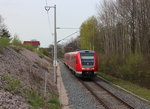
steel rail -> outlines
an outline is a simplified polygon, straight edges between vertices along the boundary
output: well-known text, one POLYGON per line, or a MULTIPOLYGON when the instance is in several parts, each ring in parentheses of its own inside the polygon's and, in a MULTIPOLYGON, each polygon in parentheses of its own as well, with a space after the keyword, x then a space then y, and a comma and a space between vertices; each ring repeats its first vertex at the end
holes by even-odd
POLYGON ((82 85, 85 86, 92 95, 97 99, 99 103, 103 105, 106 109, 110 109, 98 96, 93 92, 95 91, 92 91, 90 87, 83 82, 83 81, 78 78, 79 82, 80 80, 80 83, 84 84, 82 85))
MULTIPOLYGON (((79 78, 75 78, 78 79, 81 84, 93 95, 100 104, 104 106, 104 108, 109 109, 111 109, 105 102, 100 99, 97 95, 90 87, 89 85, 88 87, 88 85, 84 83, 84 81, 79 78)), ((112 96, 124 105, 130 109, 136 109, 130 105, 126 102, 122 100, 122 99, 118 97, 114 94, 105 88, 95 81, 93 81, 94 84, 99 87, 106 91, 106 92, 112 96)), ((72 71, 71 70, 71 74, 74 75, 72 71)), ((62 60, 60 61, 63 63, 64 63, 62 60)))
POLYGON ((119 101, 128 107, 128 108, 133 109, 135 108, 133 107, 126 102, 120 98, 118 97, 114 94, 105 88, 101 85, 94 81, 94 85, 95 84, 100 87, 111 95, 119 101))

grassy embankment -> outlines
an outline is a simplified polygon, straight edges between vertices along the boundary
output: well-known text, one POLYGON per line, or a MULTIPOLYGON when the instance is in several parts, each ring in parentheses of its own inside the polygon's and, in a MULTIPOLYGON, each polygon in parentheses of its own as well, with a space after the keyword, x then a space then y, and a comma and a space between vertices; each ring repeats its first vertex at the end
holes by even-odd
POLYGON ((118 85, 124 88, 129 91, 130 91, 135 94, 146 99, 150 101, 150 89, 147 89, 138 85, 132 83, 128 81, 123 80, 109 75, 99 72, 98 75, 99 75, 109 81, 116 85, 118 85))
POLYGON ((50 98, 48 99, 45 98, 37 91, 33 89, 28 86, 24 87, 22 85, 22 80, 20 78, 16 77, 11 77, 8 73, 4 73, 0 78, 2 81, 3 85, 1 87, 0 85, 0 89, 4 89, 10 92, 10 93, 19 95, 26 99, 26 100, 32 107, 33 108, 37 109, 42 107, 46 109, 61 109, 61 106, 59 102, 58 97, 56 94, 52 94, 54 95, 50 98))
POLYGON ((11 45, 17 46, 12 48, 14 49, 14 50, 19 53, 22 49, 19 47, 22 47, 34 52, 37 52, 35 53, 40 54, 38 55, 42 58, 45 56, 51 57, 51 55, 48 51, 43 48, 35 49, 37 48, 35 48, 31 45, 26 45, 22 44, 21 39, 20 41, 18 37, 14 37, 13 39, 5 37, 1 38, 0 39, 0 53, 3 53, 3 49, 11 45))
MULTIPOLYGON (((26 99, 26 100, 33 108, 37 109, 42 107, 46 109, 61 109, 61 106, 59 102, 58 97, 56 94, 52 94, 53 96, 51 98, 47 99, 42 96, 41 95, 38 91, 34 90, 27 86, 28 87, 22 87, 22 80, 20 78, 12 77, 9 74, 5 73, 0 77, 3 83, 4 83, 3 86, 0 86, 0 89, 4 89, 10 92, 10 93, 19 95, 26 99)), ((5 37, 4 38, 0 38, 0 52, 2 55, 4 48, 5 48, 11 45, 15 45, 17 47, 13 47, 14 50, 19 53, 21 49, 21 47, 23 47, 31 51, 38 53, 41 58, 45 56, 43 55, 49 56, 48 52, 44 49, 40 49, 38 50, 33 47, 34 46, 28 45, 23 45, 19 39, 17 38, 12 39, 5 37)))

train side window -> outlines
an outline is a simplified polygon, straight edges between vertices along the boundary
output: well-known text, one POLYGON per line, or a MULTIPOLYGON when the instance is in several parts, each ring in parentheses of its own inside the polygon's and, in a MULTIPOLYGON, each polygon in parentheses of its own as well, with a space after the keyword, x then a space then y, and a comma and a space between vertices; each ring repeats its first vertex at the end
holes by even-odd
POLYGON ((78 64, 78 59, 75 57, 76 64, 78 64))

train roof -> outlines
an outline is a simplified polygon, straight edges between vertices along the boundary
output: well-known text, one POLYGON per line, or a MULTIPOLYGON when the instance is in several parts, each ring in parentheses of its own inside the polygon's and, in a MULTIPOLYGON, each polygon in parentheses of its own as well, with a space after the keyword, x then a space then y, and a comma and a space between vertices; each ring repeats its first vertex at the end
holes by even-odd
POLYGON ((88 50, 79 50, 80 53, 91 52, 89 53, 94 53, 96 51, 88 50))
POLYGON ((96 51, 88 50, 78 50, 80 51, 69 52, 65 54, 75 54, 79 52, 81 53, 85 53, 89 52, 90 53, 94 53, 96 51))

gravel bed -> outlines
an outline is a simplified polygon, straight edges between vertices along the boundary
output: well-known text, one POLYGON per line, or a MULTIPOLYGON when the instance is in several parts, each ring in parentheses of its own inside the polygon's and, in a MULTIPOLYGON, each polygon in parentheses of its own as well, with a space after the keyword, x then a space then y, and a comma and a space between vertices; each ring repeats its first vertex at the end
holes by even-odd
POLYGON ((96 78, 97 82, 110 91, 125 101, 131 105, 136 109, 150 109, 150 106, 149 105, 145 103, 133 96, 127 93, 121 91, 113 87, 109 84, 105 82, 104 81, 99 79, 100 78, 96 78))
POLYGON ((67 92, 69 101, 69 105, 71 109, 99 109, 99 108, 103 109, 103 108, 92 96, 81 84, 75 77, 75 76, 71 74, 71 72, 67 69, 63 63, 59 63, 60 67, 60 70, 63 82, 67 92))

